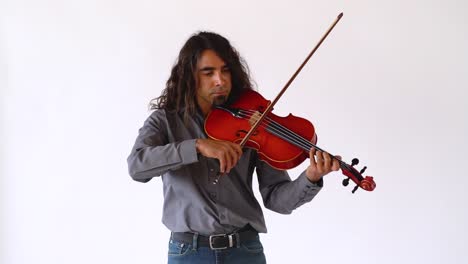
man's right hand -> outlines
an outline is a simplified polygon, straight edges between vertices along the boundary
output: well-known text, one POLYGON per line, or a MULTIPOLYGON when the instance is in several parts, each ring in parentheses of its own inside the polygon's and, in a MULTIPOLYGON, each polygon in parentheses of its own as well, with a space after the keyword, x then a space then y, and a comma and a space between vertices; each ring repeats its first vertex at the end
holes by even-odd
POLYGON ((219 159, 220 165, 220 172, 224 174, 229 172, 236 164, 240 158, 242 154, 242 150, 239 144, 237 144, 227 141, 219 141, 208 139, 196 139, 196 148, 199 153, 206 157, 219 159))

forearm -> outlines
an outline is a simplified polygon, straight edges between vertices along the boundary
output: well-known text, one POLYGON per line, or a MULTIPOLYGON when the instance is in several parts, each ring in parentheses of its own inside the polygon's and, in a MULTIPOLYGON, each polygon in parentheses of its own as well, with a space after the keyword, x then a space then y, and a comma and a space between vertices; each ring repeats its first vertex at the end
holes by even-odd
POLYGON ((304 170, 293 182, 286 171, 274 169, 264 161, 257 161, 256 165, 256 169, 259 181, 259 186, 265 207, 276 212, 284 214, 290 214, 293 210, 306 203, 312 200, 321 189, 323 185, 323 181, 311 182, 307 177, 304 170))
POLYGON ((195 147, 195 139, 191 139, 180 142, 172 143, 160 146, 147 146, 139 148, 135 148, 127 159, 128 167, 130 176, 136 181, 145 182, 149 181, 152 177, 159 176, 170 170, 174 170, 179 168, 182 166, 190 164, 198 161, 198 159, 195 147))
POLYGON ((276 212, 284 214, 290 214, 293 210, 306 203, 311 201, 318 193, 322 189, 323 181, 321 180, 315 183, 310 182, 303 172, 296 180, 292 181, 286 181, 276 185, 276 186, 269 188, 265 188, 264 190, 266 198, 264 202, 266 207, 276 212))

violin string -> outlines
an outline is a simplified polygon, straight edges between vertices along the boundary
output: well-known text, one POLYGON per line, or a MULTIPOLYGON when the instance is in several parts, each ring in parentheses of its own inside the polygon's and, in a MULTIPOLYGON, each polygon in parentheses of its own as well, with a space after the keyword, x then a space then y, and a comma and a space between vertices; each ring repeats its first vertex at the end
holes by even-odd
MULTIPOLYGON (((268 117, 266 117, 266 120, 269 121, 269 124, 261 124, 261 126, 269 130, 274 133, 278 136, 290 142, 308 152, 309 152, 312 147, 320 151, 325 152, 325 151, 301 136, 280 124, 268 117)), ((250 118, 257 112, 253 110, 240 110, 240 113, 244 119, 250 118)), ((332 156, 335 159, 339 162, 341 168, 349 170, 349 165, 342 161, 332 156)))
MULTIPOLYGON (((271 131, 275 133, 296 145, 300 147, 306 151, 310 151, 311 147, 312 147, 310 142, 309 142, 305 139, 299 136, 290 130, 281 125, 267 117, 266 120, 268 120, 270 124, 262 124, 266 129, 270 129, 271 131)), ((245 115, 250 118, 253 115, 245 115)))
MULTIPOLYGON (((306 139, 294 132, 289 129, 278 123, 272 119, 268 117, 266 119, 277 128, 292 136, 298 140, 302 142, 309 148, 308 150, 310 150, 311 147, 314 146, 312 143, 306 139)), ((252 112, 252 110, 248 110, 246 111, 252 112)), ((318 147, 315 146, 317 149, 318 147)))
MULTIPOLYGON (((323 151, 318 147, 313 144, 306 139, 302 137, 296 133, 285 127, 268 117, 265 119, 268 120, 270 124, 268 124, 264 125, 265 128, 273 130, 275 132, 280 134, 288 140, 299 147, 303 148, 305 151, 309 151, 313 147, 321 151, 323 151)), ((255 113, 255 111, 251 110, 241 110, 241 112, 247 112, 249 113, 244 116, 251 118, 255 113)))

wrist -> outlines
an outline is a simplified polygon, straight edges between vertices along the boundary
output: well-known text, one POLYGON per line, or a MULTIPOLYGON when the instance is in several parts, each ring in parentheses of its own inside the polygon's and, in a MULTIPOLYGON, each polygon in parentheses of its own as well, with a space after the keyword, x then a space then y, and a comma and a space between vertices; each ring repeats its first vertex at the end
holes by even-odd
POLYGON ((202 139, 196 139, 195 142, 195 148, 197 153, 200 153, 200 140, 202 139))
POLYGON ((310 182, 315 184, 321 181, 322 181, 322 177, 318 178, 311 178, 307 177, 310 182))
POLYGON ((322 177, 317 180, 312 180, 307 177, 306 177, 309 182, 314 185, 319 187, 323 187, 323 177, 322 177))
POLYGON ((306 176, 309 181, 313 183, 317 183, 322 180, 322 176, 321 176, 317 174, 308 173, 310 172, 306 171, 306 172, 306 176))

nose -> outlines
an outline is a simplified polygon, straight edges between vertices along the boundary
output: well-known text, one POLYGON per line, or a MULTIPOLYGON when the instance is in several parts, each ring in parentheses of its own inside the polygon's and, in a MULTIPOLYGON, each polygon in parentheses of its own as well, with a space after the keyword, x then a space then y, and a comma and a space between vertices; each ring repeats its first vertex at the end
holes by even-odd
POLYGON ((225 83, 225 79, 222 73, 220 72, 216 72, 214 75, 214 81, 216 86, 223 86, 225 83))

